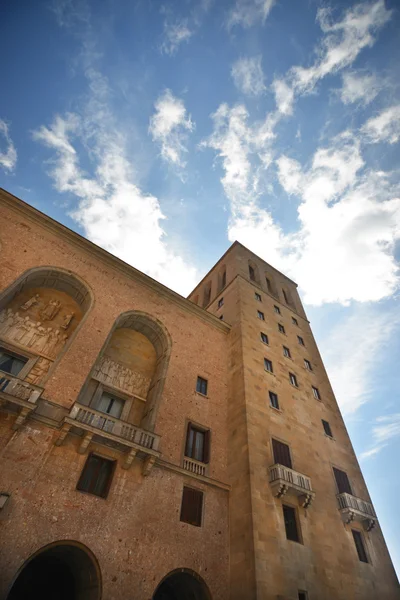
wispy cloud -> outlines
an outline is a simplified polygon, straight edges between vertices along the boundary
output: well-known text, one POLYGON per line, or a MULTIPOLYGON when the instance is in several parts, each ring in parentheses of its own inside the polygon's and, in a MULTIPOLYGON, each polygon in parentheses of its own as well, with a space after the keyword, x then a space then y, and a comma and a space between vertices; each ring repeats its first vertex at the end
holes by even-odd
POLYGON ((195 32, 189 27, 187 18, 174 21, 166 20, 164 23, 164 38, 161 47, 161 51, 167 54, 172 55, 176 53, 180 45, 190 39, 195 32))
POLYGON ((361 453, 361 458, 366 459, 376 455, 395 438, 400 438, 400 413, 397 413, 378 417, 375 421, 375 424, 372 429, 372 436, 373 444, 371 448, 361 453))
POLYGON ((234 5, 228 15, 227 24, 228 30, 235 26, 240 25, 245 28, 248 28, 261 22, 263 24, 268 16, 276 1, 277 0, 236 0, 234 5))
POLYGON ((187 112, 182 100, 174 96, 167 88, 155 103, 155 112, 150 120, 149 131, 153 140, 160 145, 161 153, 161 157, 168 163, 178 167, 184 167, 185 163, 183 156, 187 152, 186 143, 188 135, 194 128, 194 124, 187 112))
POLYGON ((17 152, 14 145, 9 133, 9 128, 6 122, 0 119, 0 165, 5 171, 10 173, 14 171, 16 166, 17 160, 17 152))
POLYGON ((365 106, 372 102, 382 89, 382 84, 375 74, 366 74, 354 72, 343 73, 342 81, 343 82, 340 94, 341 99, 344 104, 352 104, 356 103, 365 106))
POLYGON ((232 66, 231 72, 235 85, 240 91, 249 96, 260 96, 266 89, 264 81, 264 76, 261 63, 263 57, 259 56, 238 59, 232 66))
POLYGON ((391 144, 397 143, 400 139, 400 104, 386 109, 376 116, 369 119, 362 128, 362 132, 366 135, 367 139, 372 143, 387 142, 391 144))

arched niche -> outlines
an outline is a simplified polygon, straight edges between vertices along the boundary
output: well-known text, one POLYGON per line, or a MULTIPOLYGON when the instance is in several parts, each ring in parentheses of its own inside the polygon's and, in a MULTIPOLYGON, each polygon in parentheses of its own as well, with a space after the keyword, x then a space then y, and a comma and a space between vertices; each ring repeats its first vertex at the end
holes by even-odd
POLYGON ((210 281, 205 284, 203 294, 203 301, 202 305, 204 309, 207 307, 211 300, 212 283, 210 281))
POLYGON ((37 598, 41 600, 100 600, 102 590, 100 569, 94 554, 85 546, 81 543, 69 540, 64 540, 44 546, 28 559, 16 575, 6 600, 24 600, 28 598, 37 598))
POLYGON ((30 269, 0 294, 0 371, 4 367, 8 372, 36 385, 42 385, 48 376, 52 366, 70 344, 76 332, 81 325, 92 304, 92 295, 87 285, 75 275, 68 271, 51 267, 30 269))
POLYGON ((220 269, 218 273, 218 291, 222 291, 226 286, 226 267, 224 264, 220 269))
POLYGON ((252 261, 250 259, 248 262, 248 266, 249 276, 250 280, 260 284, 260 279, 258 266, 252 261))
POLYGON ((181 600, 185 599, 198 600, 212 600, 210 592, 204 580, 195 572, 190 569, 182 568, 170 572, 160 583, 157 587, 154 593, 152 600, 181 600))
POLYGON ((157 320, 144 312, 132 311, 121 315, 116 321, 79 396, 80 403, 150 431, 154 431, 171 352, 171 339, 165 327, 157 320))

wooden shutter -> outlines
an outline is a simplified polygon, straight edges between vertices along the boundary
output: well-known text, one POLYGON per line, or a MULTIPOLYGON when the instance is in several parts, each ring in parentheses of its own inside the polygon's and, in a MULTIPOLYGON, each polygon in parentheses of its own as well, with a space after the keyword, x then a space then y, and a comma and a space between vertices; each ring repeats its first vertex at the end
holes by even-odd
POLYGON ((333 466, 333 470, 337 485, 339 493, 347 493, 352 494, 352 491, 348 477, 346 473, 334 467, 333 466))
POLYGON ((86 492, 105 498, 107 497, 112 480, 115 465, 115 461, 104 459, 91 453, 86 462, 77 485, 77 490, 86 492))
POLYGON ((185 456, 191 457, 191 450, 192 450, 190 446, 190 435, 192 428, 192 423, 190 422, 188 422, 187 429, 186 441, 185 446, 185 456))
POLYGON ((368 563, 368 558, 365 549, 363 540, 362 535, 359 531, 355 530, 352 530, 353 537, 355 544, 358 556, 360 561, 368 563))
POLYGON ((203 492, 186 487, 184 487, 183 490, 181 510, 180 520, 187 523, 200 527, 202 518, 203 492))
POLYGON ((210 431, 208 430, 204 432, 204 443, 203 458, 203 462, 207 464, 209 463, 210 455, 210 431))
POLYGON ((273 439, 272 442, 273 448, 274 460, 275 464, 280 464, 289 468, 292 468, 292 462, 291 460, 289 446, 286 444, 273 439))

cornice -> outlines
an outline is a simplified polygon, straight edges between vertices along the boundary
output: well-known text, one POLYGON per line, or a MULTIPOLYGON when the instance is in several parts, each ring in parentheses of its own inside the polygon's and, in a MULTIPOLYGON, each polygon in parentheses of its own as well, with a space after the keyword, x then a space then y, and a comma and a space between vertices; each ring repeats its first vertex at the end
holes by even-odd
POLYGON ((6 205, 15 212, 19 213, 25 218, 38 224, 43 228, 62 238, 72 245, 79 248, 89 255, 94 256, 103 263, 127 277, 134 279, 177 305, 181 308, 226 333, 230 332, 230 326, 202 308, 135 268, 101 248, 92 242, 53 219, 0 187, 0 202, 6 205))

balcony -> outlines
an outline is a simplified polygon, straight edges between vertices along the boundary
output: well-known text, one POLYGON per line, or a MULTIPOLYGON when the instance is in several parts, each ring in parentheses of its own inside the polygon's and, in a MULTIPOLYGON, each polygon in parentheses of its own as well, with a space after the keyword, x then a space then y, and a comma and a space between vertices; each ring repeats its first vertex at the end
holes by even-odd
POLYGON ((372 504, 371 503, 354 496, 348 493, 342 493, 337 495, 340 513, 344 522, 348 524, 354 521, 359 521, 368 532, 376 525, 377 517, 372 504))
POLYGON ((307 509, 310 506, 316 493, 312 491, 311 479, 307 476, 280 464, 275 464, 269 468, 270 482, 271 487, 275 496, 279 498, 287 494, 297 496, 299 500, 300 505, 307 509))
POLYGON ((101 443, 110 443, 115 446, 122 447, 126 454, 125 460, 122 466, 126 469, 130 467, 136 455, 142 456, 144 460, 142 471, 144 475, 148 475, 156 459, 161 454, 158 450, 160 437, 152 432, 146 431, 132 424, 78 403, 75 403, 63 421, 59 436, 55 443, 60 447, 71 428, 83 436, 79 449, 79 453, 84 453, 92 440, 101 443))
POLYGON ((39 398, 43 390, 42 388, 26 382, 6 372, 0 371, 0 405, 10 404, 18 409, 18 415, 12 429, 17 430, 24 422, 29 413, 35 410, 38 398, 39 398))
POLYGON ((191 473, 195 474, 196 475, 207 476, 207 464, 185 456, 183 460, 183 468, 191 473))

